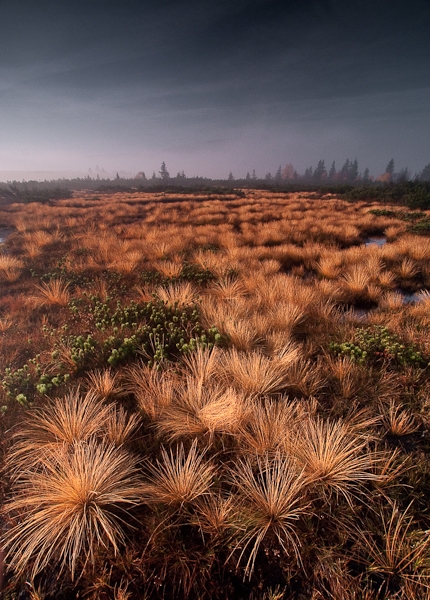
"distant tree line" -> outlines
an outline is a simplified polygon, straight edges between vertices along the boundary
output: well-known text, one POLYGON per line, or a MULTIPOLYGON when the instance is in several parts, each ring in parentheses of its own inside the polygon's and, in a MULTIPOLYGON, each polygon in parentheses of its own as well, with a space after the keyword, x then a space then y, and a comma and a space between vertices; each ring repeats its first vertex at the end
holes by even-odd
POLYGON ((0 203, 5 204, 16 202, 47 202, 61 198, 71 198, 72 191, 91 190, 98 192, 126 191, 131 192, 143 190, 157 192, 173 191, 180 193, 204 192, 221 194, 230 193, 240 194, 240 189, 247 188, 271 189, 275 188, 281 191, 309 191, 339 194, 349 200, 367 200, 405 204, 414 208, 430 208, 430 163, 419 173, 412 178, 408 167, 396 172, 394 158, 389 161, 384 172, 376 177, 371 176, 368 168, 360 171, 357 159, 347 159, 338 171, 334 160, 327 171, 324 159, 320 159, 315 168, 309 166, 303 174, 299 174, 290 163, 279 167, 273 176, 269 171, 264 177, 258 177, 254 168, 242 179, 235 178, 231 170, 226 179, 212 179, 199 176, 187 177, 183 171, 171 177, 165 162, 162 162, 158 175, 154 172, 151 177, 147 178, 144 171, 140 171, 134 178, 123 178, 117 173, 113 179, 88 176, 84 178, 66 179, 39 182, 37 181, 0 183, 0 203))

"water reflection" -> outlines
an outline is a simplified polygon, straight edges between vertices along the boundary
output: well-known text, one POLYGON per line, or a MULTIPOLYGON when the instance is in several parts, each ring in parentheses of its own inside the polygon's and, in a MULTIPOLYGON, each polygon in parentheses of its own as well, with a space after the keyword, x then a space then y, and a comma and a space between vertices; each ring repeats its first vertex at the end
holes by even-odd
POLYGON ((387 239, 384 235, 380 237, 371 237, 366 239, 365 242, 365 246, 367 247, 373 245, 377 245, 375 246, 381 247, 387 243, 387 239))

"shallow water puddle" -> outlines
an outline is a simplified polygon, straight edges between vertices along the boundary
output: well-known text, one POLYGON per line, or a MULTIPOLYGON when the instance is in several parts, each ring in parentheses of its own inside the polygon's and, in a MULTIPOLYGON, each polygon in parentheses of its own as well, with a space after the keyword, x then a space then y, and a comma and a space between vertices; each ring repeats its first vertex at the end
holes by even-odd
POLYGON ((419 293, 421 292, 412 293, 409 291, 399 288, 395 290, 403 297, 403 303, 406 304, 410 304, 422 302, 425 298, 419 293))
POLYGON ((7 238, 13 231, 12 229, 0 229, 0 244, 4 242, 7 238))
POLYGON ((377 245, 375 246, 381 247, 387 243, 387 239, 384 235, 380 237, 371 237, 366 239, 365 242, 365 246, 367 247, 373 245, 377 245))

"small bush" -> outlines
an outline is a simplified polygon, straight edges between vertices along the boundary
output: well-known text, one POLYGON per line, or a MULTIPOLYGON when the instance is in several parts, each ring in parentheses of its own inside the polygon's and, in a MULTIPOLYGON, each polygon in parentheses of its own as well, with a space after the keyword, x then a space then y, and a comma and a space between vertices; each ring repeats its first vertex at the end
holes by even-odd
POLYGON ((424 367, 428 365, 428 360, 415 346, 403 344, 399 337, 395 334, 389 331, 387 327, 383 326, 374 326, 370 327, 357 329, 352 341, 340 343, 331 343, 330 348, 335 354, 348 356, 353 360, 361 364, 368 362, 379 363, 377 362, 386 361, 394 365, 424 367))

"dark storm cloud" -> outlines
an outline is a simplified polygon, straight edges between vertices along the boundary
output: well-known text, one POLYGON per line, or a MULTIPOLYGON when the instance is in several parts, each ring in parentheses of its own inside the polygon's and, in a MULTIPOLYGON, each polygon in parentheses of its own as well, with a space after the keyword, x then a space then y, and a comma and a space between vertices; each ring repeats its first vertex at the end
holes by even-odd
MULTIPOLYGON (((430 4, 427 0, 395 1, 308 0, 286 1, 269 0, 133 1, 54 1, 2 0, 0 27, 0 124, 4 132, 33 148, 38 136, 61 147, 61 135, 68 135, 75 152, 80 144, 92 147, 94 155, 111 140, 113 145, 112 154, 126 156, 126 143, 144 157, 164 149, 184 148, 184 157, 195 157, 196 148, 206 148, 214 164, 217 147, 210 140, 225 140, 233 155, 240 152, 240 141, 250 143, 262 139, 261 131, 267 131, 266 155, 277 162, 275 151, 290 155, 284 159, 294 161, 293 148, 280 142, 281 135, 294 141, 297 149, 300 126, 310 146, 309 161, 314 160, 313 151, 322 151, 329 121, 337 124, 345 139, 350 138, 350 155, 362 144, 363 127, 371 134, 377 120, 382 127, 386 118, 396 124, 403 115, 412 127, 415 115, 420 115, 421 127, 429 127, 428 87, 430 80, 430 4)), ((402 146, 387 123, 382 135, 386 145, 402 146)), ((411 152, 415 161, 423 150, 423 143, 411 152)), ((251 152, 248 160, 261 160, 251 152)))

